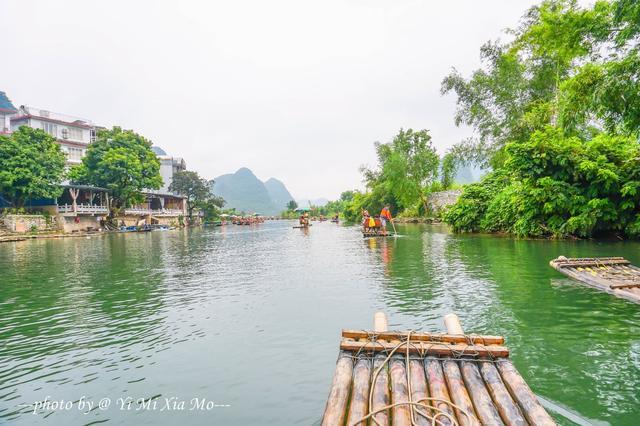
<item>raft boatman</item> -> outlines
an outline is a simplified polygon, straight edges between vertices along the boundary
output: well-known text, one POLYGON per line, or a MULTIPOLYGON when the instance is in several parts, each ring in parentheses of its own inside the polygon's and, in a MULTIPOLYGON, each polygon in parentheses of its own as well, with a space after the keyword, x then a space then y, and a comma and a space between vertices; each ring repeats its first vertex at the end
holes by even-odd
POLYGON ((383 208, 380 213, 380 218, 381 222, 382 232, 386 235, 387 232, 386 227, 387 221, 391 221, 392 217, 390 211, 390 205, 386 204, 383 208))

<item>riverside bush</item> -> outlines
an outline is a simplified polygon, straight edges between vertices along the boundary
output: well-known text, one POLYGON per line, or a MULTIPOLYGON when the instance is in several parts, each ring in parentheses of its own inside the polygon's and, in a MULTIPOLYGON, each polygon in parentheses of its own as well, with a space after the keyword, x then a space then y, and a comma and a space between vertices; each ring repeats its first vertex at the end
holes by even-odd
POLYGON ((534 132, 527 142, 508 143, 504 148, 505 160, 502 166, 489 174, 479 183, 468 185, 456 204, 451 207, 443 218, 458 232, 507 232, 522 237, 590 237, 598 234, 611 233, 629 237, 639 237, 640 230, 640 145, 634 136, 618 136, 602 133, 589 140, 564 136, 561 130, 549 126, 541 130, 534 132))

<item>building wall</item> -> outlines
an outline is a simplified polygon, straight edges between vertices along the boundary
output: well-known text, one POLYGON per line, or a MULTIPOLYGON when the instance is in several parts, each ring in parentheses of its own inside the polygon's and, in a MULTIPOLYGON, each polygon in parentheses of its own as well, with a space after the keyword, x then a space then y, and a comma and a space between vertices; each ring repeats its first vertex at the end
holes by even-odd
POLYGON ((96 229, 100 228, 100 220, 104 218, 100 216, 85 216, 79 215, 74 217, 70 217, 58 216, 62 228, 65 233, 69 233, 83 231, 87 231, 89 227, 96 229))
POLYGON ((19 233, 27 233, 33 231, 43 231, 53 229, 55 229, 55 225, 54 220, 48 223, 46 217, 41 215, 7 215, 3 217, 4 225, 9 231, 19 233))
POLYGON ((10 115, 5 113, 0 112, 0 134, 5 133, 9 133, 11 130, 10 115))

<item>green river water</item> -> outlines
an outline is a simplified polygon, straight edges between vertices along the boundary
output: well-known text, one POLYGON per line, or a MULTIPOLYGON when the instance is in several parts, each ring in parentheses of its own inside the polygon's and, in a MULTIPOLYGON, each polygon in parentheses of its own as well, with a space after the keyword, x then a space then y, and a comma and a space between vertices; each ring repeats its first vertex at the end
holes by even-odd
MULTIPOLYGON (((239 226, 9 243, 0 244, 0 423, 22 425, 140 424, 179 425, 217 424, 318 425, 333 375, 341 328, 371 328, 374 310, 385 310, 392 329, 443 331, 441 316, 452 311, 459 315, 466 332, 504 335, 515 364, 534 391, 557 410, 565 410, 574 420, 597 424, 640 425, 640 306, 574 283, 547 266, 553 257, 623 256, 640 265, 640 243, 536 241, 448 233, 444 226, 398 226, 399 238, 363 239, 358 228, 318 222, 309 230, 292 229, 292 223, 281 221, 254 226, 239 226), (34 409, 34 401, 71 401, 70 409, 34 409), (156 397, 155 410, 125 401, 156 397), (99 400, 110 400, 109 407, 97 407, 99 400), (93 410, 79 405, 93 400, 93 410), (164 405, 165 398, 172 400, 168 411, 164 405)), ((557 417, 565 425, 571 421, 557 417)))

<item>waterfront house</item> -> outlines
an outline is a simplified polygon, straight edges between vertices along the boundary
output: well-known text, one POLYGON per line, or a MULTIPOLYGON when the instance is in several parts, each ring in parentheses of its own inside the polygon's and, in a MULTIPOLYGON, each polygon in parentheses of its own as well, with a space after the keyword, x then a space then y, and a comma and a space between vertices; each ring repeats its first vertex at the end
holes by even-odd
POLYGON ((80 163, 83 156, 85 155, 88 144, 95 140, 96 126, 89 120, 82 118, 23 105, 18 110, 10 119, 11 126, 10 127, 11 131, 15 131, 21 126, 27 126, 37 129, 41 129, 55 138, 61 146, 62 150, 67 156, 67 162, 68 166, 80 163))
POLYGON ((124 210, 125 217, 121 218, 127 225, 134 225, 142 223, 153 224, 179 225, 179 217, 186 215, 186 202, 184 197, 168 190, 171 184, 175 173, 186 170, 186 163, 182 158, 169 156, 161 147, 153 146, 152 149, 157 156, 160 162, 160 172, 163 182, 163 186, 157 190, 152 190, 148 189, 143 192, 145 196, 145 201, 138 205, 130 207, 124 210))
POLYGON ((10 120, 11 116, 18 112, 17 110, 7 96, 5 92, 0 91, 0 134, 7 134, 11 132, 11 124, 10 120))

